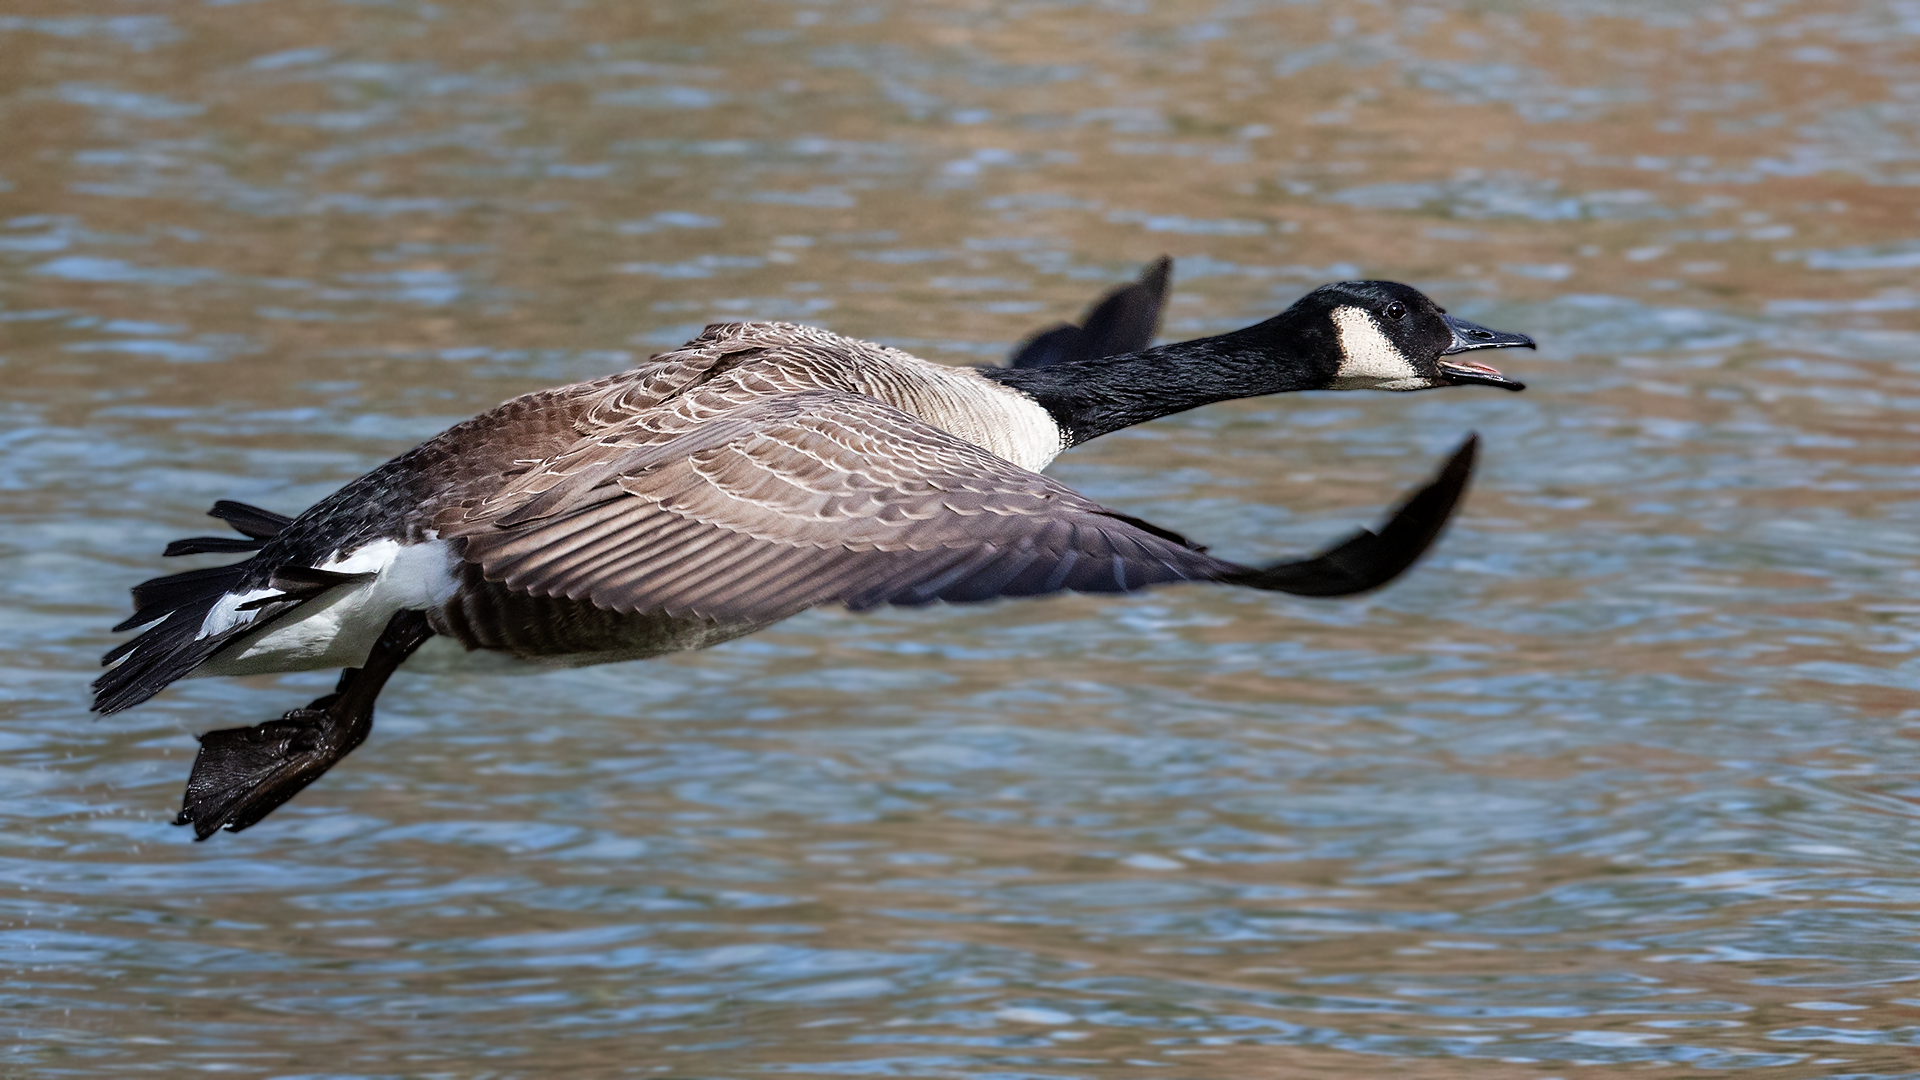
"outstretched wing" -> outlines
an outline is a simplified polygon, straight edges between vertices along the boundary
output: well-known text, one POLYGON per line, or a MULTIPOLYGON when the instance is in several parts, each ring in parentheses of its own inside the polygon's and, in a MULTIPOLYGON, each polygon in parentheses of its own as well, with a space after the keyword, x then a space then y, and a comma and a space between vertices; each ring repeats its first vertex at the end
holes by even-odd
POLYGON ((1164 255, 1149 266, 1137 281, 1110 291, 1083 315, 1080 325, 1064 324, 1034 334, 1013 351, 1007 366, 1017 368, 1044 367, 1067 361, 1090 360, 1148 349, 1158 329, 1173 261, 1164 255))
POLYGON ((1043 475, 1028 471, 872 398, 833 391, 808 391, 752 401, 703 418, 638 416, 542 464, 492 499, 441 525, 442 536, 463 538, 465 557, 491 579, 532 595, 563 596, 621 612, 657 611, 722 619, 772 620, 832 601, 855 609, 1071 591, 1116 593, 1174 581, 1222 580, 1310 595, 1335 595, 1378 586, 1409 564, 1439 530, 1466 480, 1461 470, 1438 519, 1385 577, 1366 573, 1367 558, 1314 569, 1314 561, 1261 570, 1216 559, 1177 535, 1102 507, 1043 475))

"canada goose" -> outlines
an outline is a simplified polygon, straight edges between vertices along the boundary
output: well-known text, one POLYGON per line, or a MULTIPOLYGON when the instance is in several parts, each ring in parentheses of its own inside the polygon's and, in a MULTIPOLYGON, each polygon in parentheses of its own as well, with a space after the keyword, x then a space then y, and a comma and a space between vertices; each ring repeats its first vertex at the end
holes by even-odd
POLYGON ((1294 390, 1519 385, 1461 353, 1534 343, 1447 316, 1416 289, 1390 282, 1350 282, 1318 288, 1275 318, 1232 333, 1117 356, 1030 368, 953 368, 811 327, 782 323, 715 324, 686 345, 614 376, 522 396, 453 427, 352 482, 294 519, 228 501, 210 511, 245 538, 200 537, 170 544, 167 555, 253 551, 245 562, 156 578, 133 588, 134 614, 114 629, 147 628, 105 655, 92 708, 110 714, 145 701, 177 678, 345 667, 337 691, 268 723, 204 735, 176 824, 192 824, 198 838, 255 824, 352 750, 370 731, 374 700, 393 671, 430 637, 451 657, 587 664, 654 656, 735 639, 821 603, 870 608, 1072 591, 1121 592, 1174 581, 1213 581, 1318 597, 1375 589, 1406 569, 1437 536, 1469 480, 1473 438, 1376 533, 1364 530, 1313 558, 1256 568, 1219 559, 1175 533, 1098 505, 1039 473, 1061 450, 1118 429, 1215 401, 1294 390))
POLYGON ((1158 328, 1172 269, 1172 259, 1163 255, 1148 267, 1136 281, 1108 292, 1086 311, 1079 325, 1064 324, 1033 334, 1012 353, 1007 366, 1017 368, 1043 367, 1069 360, 1089 360, 1148 349, 1158 328))

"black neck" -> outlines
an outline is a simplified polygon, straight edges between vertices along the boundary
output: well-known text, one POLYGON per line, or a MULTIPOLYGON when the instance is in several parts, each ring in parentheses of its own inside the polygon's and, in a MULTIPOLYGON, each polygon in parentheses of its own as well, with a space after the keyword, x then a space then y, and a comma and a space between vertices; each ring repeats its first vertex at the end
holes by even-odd
POLYGON ((1224 335, 1161 346, 1139 352, 1035 368, 981 368, 984 376, 1027 393, 1048 411, 1075 446, 1107 433, 1211 403, 1273 393, 1324 388, 1332 383, 1333 365, 1308 359, 1324 345, 1284 316, 1224 335))

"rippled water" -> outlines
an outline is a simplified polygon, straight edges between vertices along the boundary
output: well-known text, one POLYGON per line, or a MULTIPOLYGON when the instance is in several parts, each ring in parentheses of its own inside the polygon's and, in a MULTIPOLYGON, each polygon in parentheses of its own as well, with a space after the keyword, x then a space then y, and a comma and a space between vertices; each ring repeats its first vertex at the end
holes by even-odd
POLYGON ((0 18, 0 589, 5 589, 0 910, 9 1075, 510 1076, 1262 1077, 1651 1075, 1890 1076, 1920 1072, 1920 712, 1920 8, 1911 3, 1100 4, 75 2, 14 4, 0 18), (1265 317, 1317 282, 1362 274, 1411 280, 1470 317, 1538 335, 1543 351, 1506 358, 1528 394, 1300 395, 1212 406, 1072 451, 1053 472, 1096 497, 1250 559, 1304 549, 1369 518, 1469 428, 1487 442, 1482 479, 1436 557, 1379 597, 1329 604, 1206 588, 855 616, 824 610, 700 655, 520 679, 396 678, 369 744, 262 827, 200 845, 170 826, 198 731, 264 719, 315 694, 327 676, 188 682, 128 715, 89 719, 85 688, 127 594, 218 497, 293 511, 442 426, 517 392, 614 370, 724 318, 798 318, 956 362, 985 362, 1165 250, 1178 258, 1168 336, 1194 336, 1265 317))

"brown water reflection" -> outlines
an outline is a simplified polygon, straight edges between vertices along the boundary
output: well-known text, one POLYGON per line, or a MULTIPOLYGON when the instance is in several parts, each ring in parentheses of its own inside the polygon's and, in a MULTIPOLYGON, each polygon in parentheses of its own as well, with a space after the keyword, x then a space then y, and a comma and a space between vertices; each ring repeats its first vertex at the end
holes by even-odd
POLYGON ((1561 1076, 1583 1063, 1652 1074, 1911 1075, 1920 1034, 1914 763, 1920 400, 1920 17, 1911 4, 712 4, 43 3, 0 12, 0 337, 6 638, 0 940, 9 966, 7 1071, 44 1076, 225 1069, 242 1075, 1561 1076), (824 611, 699 656, 524 680, 398 679, 370 745, 263 829, 196 847, 167 826, 197 730, 260 718, 310 695, 318 677, 191 684, 105 723, 83 720, 84 686, 125 594, 216 497, 293 510, 447 423, 522 390, 609 371, 723 318, 799 318, 957 362, 985 362, 1163 250, 1178 258, 1169 336, 1192 336, 1264 317, 1319 281, 1365 274, 1411 280, 1472 317, 1534 333, 1546 347, 1513 363, 1529 394, 1313 395, 1222 405, 1099 441, 1054 470, 1095 496, 1249 557, 1305 547, 1369 515, 1469 427, 1484 433, 1489 467, 1438 559, 1380 598, 1329 606, 1204 590, 860 616, 824 611))

